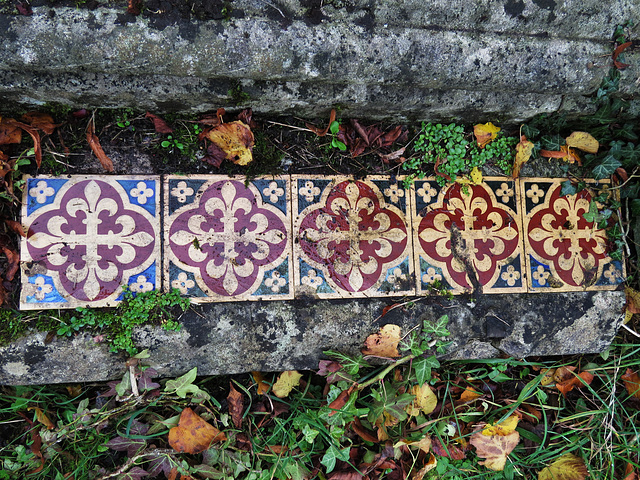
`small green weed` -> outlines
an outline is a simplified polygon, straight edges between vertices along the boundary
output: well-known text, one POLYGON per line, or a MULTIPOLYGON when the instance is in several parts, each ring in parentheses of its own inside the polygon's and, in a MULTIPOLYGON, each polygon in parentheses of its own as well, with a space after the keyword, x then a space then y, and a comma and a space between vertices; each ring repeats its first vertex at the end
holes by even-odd
POLYGON ((347 150, 347 146, 342 141, 338 140, 337 136, 339 131, 340 125, 339 121, 335 120, 330 124, 329 131, 331 135, 331 147, 336 148, 343 152, 347 150))
POLYGON ((175 310, 184 311, 189 305, 189 299, 181 297, 180 293, 176 288, 167 293, 156 291, 145 292, 134 294, 126 289, 123 300, 115 309, 103 309, 77 308, 72 316, 61 319, 61 324, 56 331, 59 336, 70 336, 83 329, 88 329, 93 333, 100 335, 111 345, 111 351, 115 352, 124 350, 131 355, 135 354, 137 350, 133 342, 132 334, 135 327, 147 323, 159 323, 165 330, 179 330, 180 324, 171 318, 175 310))

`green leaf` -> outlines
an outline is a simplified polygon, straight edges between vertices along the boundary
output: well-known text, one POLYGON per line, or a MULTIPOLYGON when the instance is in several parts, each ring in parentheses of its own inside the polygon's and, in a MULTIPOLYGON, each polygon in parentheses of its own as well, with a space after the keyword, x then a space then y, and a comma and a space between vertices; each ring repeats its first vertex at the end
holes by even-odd
POLYGON ((622 165, 619 161, 615 159, 613 155, 609 154, 602 160, 600 164, 593 168, 592 172, 595 179, 602 179, 607 177, 614 173, 616 169, 622 166, 622 165))
POLYGON ((346 448, 341 450, 337 449, 334 445, 331 445, 321 460, 321 464, 323 464, 326 468, 326 473, 330 473, 335 467, 337 460, 345 461, 349 461, 349 452, 350 448, 346 448))
POLYGON ((336 135, 338 133, 339 129, 339 122, 337 121, 333 121, 330 125, 330 132, 334 135, 336 135))
POLYGON ((540 130, 539 129, 532 126, 526 124, 522 126, 522 134, 526 136, 528 140, 530 140, 535 137, 536 137, 540 134, 540 130))
POLYGON ((421 385, 425 383, 431 379, 431 368, 428 363, 426 358, 421 358, 414 360, 413 365, 415 371, 417 383, 421 385))
POLYGON ((179 377, 174 380, 167 381, 164 392, 176 393, 180 398, 185 398, 188 392, 195 393, 200 389, 198 387, 192 384, 195 380, 197 376, 197 367, 195 367, 182 376, 179 377))
POLYGON ((630 201, 630 206, 632 213, 636 216, 640 216, 640 199, 634 199, 630 201))
POLYGON ((565 139, 559 135, 546 135, 540 138, 540 143, 543 149, 548 150, 555 151, 559 151, 561 146, 565 144, 565 139))

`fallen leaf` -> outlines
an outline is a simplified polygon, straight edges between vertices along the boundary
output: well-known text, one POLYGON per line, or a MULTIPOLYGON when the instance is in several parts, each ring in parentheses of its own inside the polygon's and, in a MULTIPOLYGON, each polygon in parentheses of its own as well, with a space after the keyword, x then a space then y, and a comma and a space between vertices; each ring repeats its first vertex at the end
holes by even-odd
POLYGON ((149 112, 146 112, 145 117, 151 119, 154 125, 154 128, 157 133, 166 134, 171 134, 174 130, 161 118, 149 112))
POLYGON ((168 440, 171 447, 176 451, 180 453, 184 452, 194 454, 200 453, 208 449, 213 442, 221 442, 226 440, 226 436, 216 428, 211 425, 194 412, 191 408, 187 407, 181 413, 178 426, 170 429, 168 440))
POLYGON ((625 472, 624 474, 625 476, 623 480, 638 480, 638 476, 634 469, 634 465, 629 462, 628 461, 625 468, 625 472))
POLYGON ((620 377, 623 381, 629 395, 640 399, 640 376, 629 368, 627 368, 626 372, 620 377))
POLYGON ((306 127, 318 136, 322 137, 326 136, 332 123, 336 120, 336 110, 332 109, 330 113, 330 118, 327 127, 323 129, 308 123, 305 123, 306 127))
POLYGON ((612 57, 613 62, 616 69, 622 69, 626 68, 630 66, 629 64, 622 63, 617 60, 618 56, 625 50, 632 45, 632 42, 625 42, 615 48, 612 57))
POLYGON ((434 165, 434 172, 436 175, 441 177, 448 181, 448 182, 452 182, 452 178, 447 174, 443 172, 440 172, 438 168, 442 163, 444 163, 441 157, 439 156, 438 156, 434 165))
POLYGON ((398 447, 403 445, 417 447, 425 453, 428 454, 431 448, 432 442, 431 438, 426 434, 424 437, 417 441, 408 442, 404 441, 397 442, 394 446, 394 448, 398 448, 398 447))
POLYGON ((228 123, 224 123, 214 127, 206 132, 205 136, 225 153, 225 158, 238 165, 246 165, 253 160, 252 151, 254 144, 254 137, 249 127, 241 121, 235 121, 228 123))
POLYGON ((10 229, 15 233, 21 236, 26 238, 26 234, 24 226, 19 222, 13 220, 5 219, 5 222, 10 229))
POLYGON ((599 147, 599 143, 593 136, 586 132, 576 131, 578 132, 572 132, 570 136, 566 138, 566 145, 569 147, 574 147, 586 152, 594 154, 598 151, 599 147))
POLYGON ((20 143, 22 139, 22 130, 16 125, 15 120, 8 118, 4 118, 0 117, 0 145, 20 143))
POLYGON ((259 395, 263 395, 267 393, 268 392, 270 387, 269 384, 264 381, 264 378, 261 372, 253 371, 251 373, 255 382, 256 382, 257 386, 257 392, 259 395))
POLYGON ((25 2, 20 2, 15 5, 20 15, 29 16, 33 14, 32 8, 29 2, 27 1, 23 1, 25 2))
POLYGON ((142 7, 142 0, 128 0, 128 4, 127 13, 134 15, 140 15, 142 7))
POLYGON ((341 392, 336 399, 331 402, 327 407, 332 410, 328 416, 331 416, 337 413, 341 410, 349 399, 354 387, 351 387, 341 392))
POLYGON ((51 430, 51 429, 55 428, 55 426, 51 420, 50 420, 40 407, 30 407, 26 410, 30 411, 34 409, 37 421, 44 425, 49 429, 51 430))
POLYGON ((453 460, 461 460, 465 458, 465 454, 463 450, 456 446, 451 444, 443 445, 438 438, 432 438, 432 449, 434 454, 441 457, 445 457, 449 458, 453 460))
POLYGON ((629 287, 625 287, 626 301, 626 310, 630 312, 631 314, 635 314, 640 313, 640 291, 635 290, 629 287))
POLYGON ((574 152, 566 145, 562 145, 560 151, 556 151, 540 150, 540 156, 548 158, 556 158, 564 160, 570 163, 577 162, 580 166, 582 165, 580 157, 574 152))
POLYGON ((6 280, 12 281, 19 268, 20 258, 19 253, 11 248, 0 244, 0 251, 2 251, 6 257, 8 264, 4 275, 6 280))
MULTIPOLYGON (((215 114, 211 114, 203 115, 198 121, 198 122, 206 125, 215 126, 219 125, 224 122, 222 117, 226 114, 225 108, 219 108, 215 114)), ((199 139, 202 140, 204 132, 200 134, 199 139)))
POLYGON ((272 390, 275 395, 280 398, 284 398, 287 397, 294 387, 298 386, 303 375, 301 374, 294 370, 295 371, 286 371, 280 374, 277 380, 273 385, 272 390))
POLYGON ((388 164, 392 162, 398 164, 403 164, 406 160, 403 155, 407 147, 403 147, 388 154, 379 154, 381 159, 384 164, 388 164))
POLYGON ((59 125, 55 124, 52 117, 50 115, 38 112, 30 112, 22 115, 22 120, 33 127, 38 129, 42 131, 47 135, 51 135, 54 131, 59 125))
POLYGON ((114 168, 113 163, 109 157, 105 153, 101 146, 98 138, 95 134, 95 127, 93 117, 89 120, 87 128, 86 133, 87 140, 91 149, 98 159, 105 170, 106 171, 111 173, 114 172, 114 168))
POLYGON ((355 417, 353 422, 351 423, 351 427, 354 432, 364 440, 374 443, 378 443, 378 438, 369 430, 364 427, 358 417, 355 417))
POLYGON ((538 473, 538 480, 584 480, 588 474, 587 468, 583 459, 569 453, 567 453, 538 473))
POLYGON ((399 353, 397 347, 400 340, 401 329, 398 325, 388 324, 381 328, 379 332, 368 336, 364 344, 362 351, 363 355, 371 355, 380 357, 391 358, 398 357, 399 353))
POLYGON ((476 138, 477 144, 479 148, 483 148, 489 143, 496 138, 498 133, 501 129, 490 122, 484 124, 478 124, 474 126, 474 135, 476 138))
POLYGON ((470 444, 476 448, 476 452, 479 457, 485 458, 485 460, 479 463, 494 471, 502 471, 505 466, 507 457, 513 450, 519 442, 520 437, 518 431, 513 431, 506 435, 487 435, 483 431, 474 433, 470 440, 470 444))
POLYGON ((585 382, 588 386, 592 382, 594 377, 591 373, 586 371, 576 375, 573 373, 576 367, 568 367, 564 366, 557 369, 554 375, 554 379, 556 382, 556 387, 564 396, 576 387, 581 388, 585 382))
POLYGON ((552 384, 555 380, 554 381, 554 377, 556 370, 557 369, 552 368, 550 369, 545 369, 541 370, 542 380, 541 378, 540 385, 542 386, 546 386, 552 384))
POLYGON ((508 435, 515 431, 518 423, 519 419, 516 415, 512 415, 506 419, 502 422, 491 424, 486 425, 482 430, 482 434, 486 436, 494 436, 492 435, 504 436, 508 435))
POLYGON ((516 154, 514 163, 512 171, 512 178, 516 179, 519 175, 522 167, 530 158, 534 147, 534 144, 526 139, 526 136, 522 135, 521 134, 520 141, 516 146, 516 154))
POLYGON ((232 420, 236 428, 241 428, 243 412, 244 410, 244 399, 242 393, 237 391, 234 387, 230 381, 230 391, 227 397, 227 401, 229 406, 229 413, 231 414, 232 420))
POLYGON ((428 383, 424 383, 422 386, 415 385, 410 389, 409 393, 415 396, 413 402, 407 406, 405 410, 409 415, 418 416, 421 412, 426 415, 427 415, 433 412, 437 404, 438 399, 428 383))
POLYGON ((483 180, 483 176, 481 170, 477 167, 473 167, 470 173, 470 177, 471 181, 472 184, 477 185, 481 184, 483 180))
POLYGON ((437 466, 437 461, 433 453, 429 453, 429 458, 428 460, 421 469, 417 471, 411 476, 411 480, 422 480, 426 474, 437 466))
POLYGON ((460 402, 465 403, 470 402, 482 396, 482 393, 481 393, 470 387, 467 387, 462 393, 460 397, 460 402))

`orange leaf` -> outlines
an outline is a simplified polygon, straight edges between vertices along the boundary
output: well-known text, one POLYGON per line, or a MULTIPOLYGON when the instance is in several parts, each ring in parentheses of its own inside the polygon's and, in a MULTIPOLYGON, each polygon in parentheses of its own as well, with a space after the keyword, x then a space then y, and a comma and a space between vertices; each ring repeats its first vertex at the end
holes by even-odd
POLYGON ((538 473, 538 480, 584 480, 588 474, 588 471, 585 465, 584 460, 574 455, 567 453, 538 473))
POLYGON ((26 410, 30 411, 33 410, 35 411, 37 421, 44 425, 50 430, 54 428, 56 428, 55 427, 53 423, 47 416, 40 407, 30 407, 26 410))
POLYGON ((331 402, 327 407, 332 410, 328 416, 332 416, 333 415, 343 408, 347 401, 348 401, 353 390, 353 387, 350 388, 341 392, 336 399, 331 402))
POLYGON ((10 229, 15 233, 21 236, 26 238, 26 236, 25 229, 21 223, 13 220, 5 219, 5 222, 10 229))
POLYGON ((312 124, 306 123, 306 127, 318 136, 326 136, 332 123, 335 121, 336 115, 336 110, 332 109, 330 113, 330 117, 329 122, 326 128, 322 129, 323 128, 316 127, 312 124))
POLYGON ((588 371, 583 371, 579 375, 568 378, 562 382, 556 383, 556 387, 564 396, 574 388, 574 387, 581 388, 584 384, 589 385, 593 380, 594 376, 588 371))
POLYGON ((230 391, 228 395, 227 400, 229 406, 229 410, 234 424, 236 428, 240 428, 242 423, 242 419, 244 408, 244 399, 242 393, 238 392, 230 381, 230 391))
POLYGON ((205 137, 207 138, 223 151, 227 159, 238 165, 246 165, 253 160, 252 151, 254 144, 254 136, 249 127, 241 121, 235 121, 233 122, 220 124, 205 133, 205 137))
POLYGON ((534 145, 532 142, 528 141, 524 135, 521 135, 520 142, 516 146, 516 154, 514 163, 512 171, 512 178, 516 179, 519 175, 522 167, 530 158, 534 145))
POLYGON ((106 155, 99 142, 98 138, 95 134, 95 130, 94 121, 92 117, 89 121, 87 128, 86 133, 87 140, 91 149, 96 156, 100 162, 105 171, 110 172, 114 172, 113 164, 110 158, 106 155))
POLYGON ((363 355, 370 355, 388 358, 398 357, 399 353, 397 347, 400 340, 400 336, 401 330, 399 326, 391 324, 387 324, 381 328, 379 332, 368 336, 365 341, 365 345, 362 351, 363 355))
POLYGON ((32 137, 34 144, 34 151, 37 167, 40 168, 42 160, 42 154, 41 147, 40 136, 37 130, 29 125, 12 119, 7 119, 16 126, 28 133, 32 137))
POLYGON ((624 480, 638 480, 638 476, 634 469, 633 465, 629 462, 627 462, 627 464, 625 468, 625 475, 624 480))
POLYGON ((253 371, 251 373, 255 382, 256 382, 257 386, 257 391, 258 395, 262 395, 267 393, 269 390, 270 386, 264 380, 264 378, 261 372, 253 371))
POLYGON ((200 453, 208 449, 213 442, 221 442, 226 440, 226 436, 216 428, 208 423, 195 413, 192 409, 187 407, 182 411, 179 422, 177 427, 171 428, 169 432, 169 445, 176 451, 180 453, 184 452, 194 454, 200 453))
POLYGON ((479 148, 483 148, 489 143, 497 137, 498 133, 501 129, 490 122, 484 124, 479 124, 474 126, 474 134, 479 148))
POLYGON ((470 402, 476 399, 481 396, 483 395, 471 387, 467 387, 462 393, 460 397, 461 402, 465 403, 470 402))
POLYGON ((628 368, 627 369, 626 373, 622 375, 621 379, 622 379, 629 395, 640 399, 640 379, 639 374, 635 372, 628 368))

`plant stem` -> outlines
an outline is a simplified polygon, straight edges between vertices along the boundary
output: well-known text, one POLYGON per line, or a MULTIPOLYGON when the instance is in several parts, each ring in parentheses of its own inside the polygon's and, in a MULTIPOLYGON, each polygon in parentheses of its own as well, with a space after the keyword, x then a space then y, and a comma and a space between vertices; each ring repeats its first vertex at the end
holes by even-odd
POLYGON ((417 357, 411 354, 404 357, 396 361, 389 365, 377 375, 369 380, 363 383, 358 385, 357 390, 362 390, 372 384, 377 382, 381 380, 390 372, 396 367, 412 360, 417 357))

